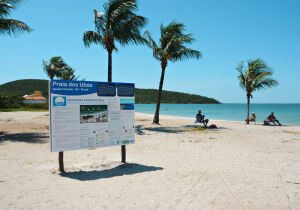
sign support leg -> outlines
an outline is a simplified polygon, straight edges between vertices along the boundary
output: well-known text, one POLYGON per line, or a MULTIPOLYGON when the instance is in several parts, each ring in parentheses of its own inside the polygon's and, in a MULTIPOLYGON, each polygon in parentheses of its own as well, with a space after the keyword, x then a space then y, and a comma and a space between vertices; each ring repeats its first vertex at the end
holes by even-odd
POLYGON ((59 152, 59 158, 58 156, 59 166, 59 171, 63 173, 65 172, 64 169, 63 153, 64 152, 59 152))
POLYGON ((122 163, 126 163, 126 146, 124 145, 121 146, 122 159, 122 163))

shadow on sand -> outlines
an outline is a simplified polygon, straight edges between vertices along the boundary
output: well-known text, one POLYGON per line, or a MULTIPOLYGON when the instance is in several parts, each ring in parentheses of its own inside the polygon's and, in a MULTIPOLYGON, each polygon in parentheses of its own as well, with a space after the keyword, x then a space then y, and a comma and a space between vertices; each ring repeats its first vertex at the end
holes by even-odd
POLYGON ((0 132, 0 143, 4 142, 5 141, 17 142, 34 143, 46 143, 48 138, 49 138, 49 135, 40 133, 21 133, 9 134, 5 132, 0 132))
POLYGON ((180 133, 185 132, 187 131, 179 127, 147 127, 149 128, 144 128, 144 130, 152 131, 155 132, 170 133, 180 133))
POLYGON ((87 171, 71 172, 60 173, 60 176, 78 180, 83 181, 88 181, 100 179, 110 178, 118 176, 129 175, 146 172, 161 170, 164 168, 160 167, 149 166, 131 163, 126 163, 128 164, 123 164, 110 169, 103 170, 99 171, 95 170, 91 171, 87 171))
POLYGON ((145 133, 142 129, 143 126, 141 125, 136 125, 135 128, 135 133, 138 135, 145 135, 145 133))
POLYGON ((229 129, 224 127, 212 128, 196 125, 186 125, 182 127, 153 127, 143 128, 139 128, 139 132, 143 134, 136 134, 141 135, 145 134, 144 133, 143 130, 154 131, 152 132, 170 133, 174 133, 172 134, 188 132, 192 131, 189 129, 202 129, 208 131, 215 131, 225 129, 229 129))
POLYGON ((215 130, 230 129, 225 127, 210 128, 208 124, 208 127, 206 127, 198 124, 196 125, 186 125, 183 127, 188 128, 201 128, 207 130, 215 130))

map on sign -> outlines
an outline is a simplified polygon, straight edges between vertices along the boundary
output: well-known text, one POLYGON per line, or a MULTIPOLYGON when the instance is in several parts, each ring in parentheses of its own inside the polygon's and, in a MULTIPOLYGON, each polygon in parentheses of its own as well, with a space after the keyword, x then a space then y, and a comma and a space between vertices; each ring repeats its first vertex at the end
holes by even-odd
POLYGON ((135 88, 133 83, 113 83, 85 81, 57 80, 51 80, 49 83, 50 99, 49 97, 50 109, 50 136, 51 152, 85 149, 119 145, 133 144, 135 140, 134 111, 135 101, 135 88))

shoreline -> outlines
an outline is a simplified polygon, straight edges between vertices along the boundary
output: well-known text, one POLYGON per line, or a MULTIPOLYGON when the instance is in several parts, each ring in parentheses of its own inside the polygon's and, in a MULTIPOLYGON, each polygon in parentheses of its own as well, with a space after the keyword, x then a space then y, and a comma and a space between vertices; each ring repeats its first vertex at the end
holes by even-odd
MULTIPOLYGON (((13 113, 31 113, 29 112, 38 113, 42 113, 49 114, 49 111, 42 110, 40 111, 12 111, 6 112, 0 111, 0 113, 6 115, 4 114, 13 113)), ((240 121, 226 120, 213 119, 209 119, 210 123, 213 122, 224 122, 240 124, 245 124, 244 121, 240 121)), ((192 120, 193 125, 194 124, 195 118, 193 117, 186 117, 174 115, 168 115, 160 114, 160 117, 170 117, 186 119, 192 120)), ((296 127, 300 127, 300 125, 290 124, 284 124, 280 127, 285 127, 289 126, 296 127)), ((141 112, 135 112, 135 113, 148 115, 153 117, 154 114, 145 113, 141 112)), ((253 125, 263 125, 263 123, 250 123, 253 125)), ((274 125, 269 125, 273 127, 274 125)), ((278 126, 274 126, 276 127, 278 127, 278 126)), ((266 127, 268 127, 267 125, 266 127)))
MULTIPOLYGON (((213 119, 209 119, 209 122, 213 121, 216 122, 226 122, 231 123, 244 124, 246 125, 244 121, 239 121, 223 120, 213 119)), ((160 114, 160 117, 173 117, 187 119, 193 120, 193 124, 195 120, 195 117, 186 117, 174 115, 166 115, 160 114)), ((289 126, 293 126, 300 127, 300 125, 288 124, 284 124, 280 127, 289 126)), ((146 113, 140 112, 134 112, 136 113, 148 115, 153 117, 155 115, 153 114, 146 113)), ((251 125, 263 125, 263 123, 251 123, 251 125)), ((275 125, 269 125, 273 127, 275 125)), ((268 127, 267 125, 266 127, 268 127)))
MULTIPOLYGON (((49 111, 41 110, 43 111, 14 111, 6 112, 0 111, 0 113, 6 115, 11 115, 8 113, 31 113, 29 112, 36 113, 49 114, 49 111)), ((197 125, 195 124, 194 124, 195 118, 193 117, 186 117, 174 115, 166 115, 160 114, 160 117, 173 118, 180 118, 188 120, 191 120, 193 125, 197 125)), ((245 122, 243 121, 222 120, 215 119, 209 119, 209 122, 224 122, 240 124, 245 124, 245 122)), ((283 124, 281 127, 291 127, 300 127, 300 125, 290 124, 283 124)), ((135 114, 143 114, 150 117, 150 115, 153 119, 154 114, 145 113, 141 112, 135 112, 135 114)), ((263 125, 263 123, 251 123, 251 125, 263 125)), ((274 126, 275 125, 272 125, 268 126, 265 127, 274 127, 274 126)), ((276 127, 280 127, 281 126, 275 126, 276 127)))

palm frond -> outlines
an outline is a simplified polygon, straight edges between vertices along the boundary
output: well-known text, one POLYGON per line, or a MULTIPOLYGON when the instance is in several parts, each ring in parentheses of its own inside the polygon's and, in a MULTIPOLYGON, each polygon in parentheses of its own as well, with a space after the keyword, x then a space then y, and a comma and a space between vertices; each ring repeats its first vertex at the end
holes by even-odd
POLYGON ((184 24, 173 21, 166 26, 165 27, 162 23, 160 27, 161 35, 159 42, 159 48, 150 36, 149 32, 145 32, 144 35, 148 41, 147 45, 153 50, 153 56, 157 59, 163 61, 169 60, 174 61, 182 60, 192 58, 200 59, 201 55, 199 51, 185 47, 186 44, 191 44, 195 40, 192 34, 184 34, 183 32, 185 28, 184 24))
MULTIPOLYGON (((163 49, 163 53, 165 56, 165 57, 172 52, 170 49, 171 46, 174 45, 176 37, 175 39, 175 35, 172 35, 174 36, 170 39, 165 41, 165 45, 163 49)), ((169 59, 172 57, 168 56, 170 57, 169 59)))
POLYGON ((89 46, 93 43, 97 44, 101 44, 105 49, 117 51, 115 41, 119 42, 121 45, 134 44, 143 44, 147 42, 140 33, 140 29, 146 25, 147 21, 145 17, 137 15, 133 12, 137 10, 136 0, 109 0, 103 5, 104 12, 102 13, 94 9, 94 16, 95 32, 87 31, 84 35, 83 39, 85 46, 89 46))
POLYGON ((6 2, 8 4, 15 6, 23 2, 25 0, 1 0, 1 2, 6 2))
POLYGON ((145 30, 144 35, 146 41, 146 45, 150 48, 152 49, 153 53, 153 57, 158 60, 161 60, 162 55, 161 50, 156 43, 152 38, 149 32, 145 30))
POLYGON ((0 1, 0 18, 2 18, 8 16, 10 11, 13 7, 13 6, 5 2, 0 1))
POLYGON ((261 83, 263 87, 271 87, 279 85, 279 82, 276 80, 269 78, 266 79, 261 82, 261 83))
POLYGON ((104 39, 105 38, 101 36, 101 35, 94 31, 88 31, 84 33, 83 40, 85 47, 90 47, 91 44, 100 44, 104 46, 105 46, 104 39))
POLYGON ((68 66, 67 66, 63 72, 62 70, 62 73, 59 78, 63 80, 78 80, 79 78, 79 76, 76 76, 75 73, 76 70, 68 66))
POLYGON ((24 32, 24 31, 31 32, 32 30, 30 27, 23 22, 18 20, 12 19, 10 19, 0 18, 0 35, 1 33, 3 34, 14 35, 12 34, 16 35, 17 33, 24 32))
POLYGON ((103 35, 105 32, 105 20, 104 13, 100 12, 96 10, 92 10, 94 11, 94 18, 95 30, 98 34, 103 35))
POLYGON ((125 11, 131 10, 132 11, 136 10, 136 0, 109 0, 109 1, 105 7, 106 10, 107 20, 108 25, 114 25, 114 24, 119 21, 115 21, 116 18, 125 11))
POLYGON ((241 88, 246 89, 246 74, 245 76, 243 71, 244 67, 244 62, 241 62, 237 65, 236 70, 237 70, 239 74, 238 73, 238 78, 240 82, 239 84, 241 88))
POLYGON ((187 49, 183 49, 175 53, 174 54, 171 58, 170 60, 173 61, 182 60, 191 58, 200 59, 201 57, 201 53, 199 51, 191 49, 185 48, 187 49))
POLYGON ((60 78, 64 75, 65 75, 69 67, 62 58, 61 56, 55 56, 51 58, 49 62, 45 60, 43 60, 43 69, 46 74, 51 78, 53 79, 55 77, 60 78))
POLYGON ((115 28, 114 29, 114 36, 117 41, 122 45, 125 45, 130 43, 137 44, 144 44, 147 42, 146 41, 140 33, 140 28, 144 27, 147 22, 147 19, 141 16, 138 16, 128 11, 127 15, 127 19, 126 19, 121 23, 119 27, 115 28))
POLYGON ((145 31, 144 34, 145 39, 147 40, 146 44, 152 49, 158 48, 156 42, 153 40, 149 31, 145 31))
POLYGON ((243 61, 238 65, 237 70, 239 74, 238 76, 240 84, 240 86, 244 89, 246 89, 247 93, 248 94, 252 95, 252 92, 258 90, 269 87, 272 87, 278 85, 277 81, 271 78, 271 77, 273 73, 272 69, 267 66, 265 62, 261 59, 257 59, 253 60, 248 60, 247 63, 247 67, 244 67, 243 61))

